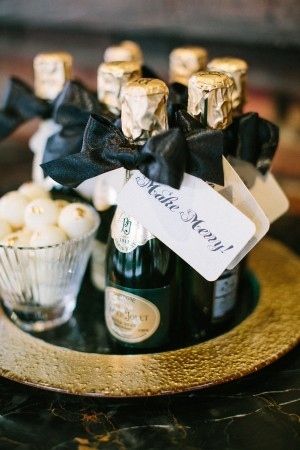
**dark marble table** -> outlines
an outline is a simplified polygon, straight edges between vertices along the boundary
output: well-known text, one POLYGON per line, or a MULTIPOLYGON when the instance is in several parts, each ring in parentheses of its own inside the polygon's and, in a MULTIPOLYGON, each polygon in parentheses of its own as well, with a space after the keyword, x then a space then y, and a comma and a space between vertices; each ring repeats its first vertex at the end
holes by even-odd
MULTIPOLYGON (((126 449, 167 450, 171 449, 190 450, 300 450, 300 347, 271 366, 251 376, 219 387, 181 395, 141 399, 126 399, 120 400, 98 399, 70 396, 35 389, 2 379, 0 381, 0 450, 23 450, 78 449, 82 450, 95 449, 121 450, 126 449)), ((277 222, 272 228, 271 234, 299 252, 299 242, 300 218, 286 217, 277 222)))

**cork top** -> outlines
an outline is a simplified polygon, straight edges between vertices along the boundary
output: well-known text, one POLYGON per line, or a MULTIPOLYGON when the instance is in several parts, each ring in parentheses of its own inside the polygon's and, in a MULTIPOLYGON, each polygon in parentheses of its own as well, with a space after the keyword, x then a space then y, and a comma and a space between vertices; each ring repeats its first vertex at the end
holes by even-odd
POLYGON ((121 115, 122 129, 125 136, 138 143, 142 143, 150 137, 166 129, 167 129, 167 108, 168 88, 164 82, 158 79, 144 78, 139 79, 128 83, 122 88, 122 108, 121 115))
POLYGON ((248 65, 246 61, 242 59, 233 57, 218 57, 220 58, 215 58, 210 61, 207 66, 208 69, 212 71, 222 71, 231 73, 236 71, 240 71, 247 72, 248 68, 248 65))
POLYGON ((139 45, 135 42, 126 40, 119 43, 119 44, 111 46, 106 49, 104 53, 104 62, 121 61, 135 61, 141 64, 143 63, 143 54, 141 49, 139 45))
POLYGON ((51 53, 41 53, 36 56, 33 61, 34 75, 34 86, 36 95, 42 99, 53 100, 61 91, 67 81, 71 79, 73 58, 68 52, 53 52, 51 53))
POLYGON ((242 112, 242 109, 245 102, 246 92, 245 94, 246 86, 246 76, 248 68, 248 63, 244 60, 239 58, 227 57, 219 57, 221 58, 216 58, 209 62, 208 67, 209 70, 215 70, 226 73, 228 75, 232 78, 234 83, 233 90, 232 99, 233 105, 233 109, 240 113, 242 112))
POLYGON ((163 81, 158 79, 146 78, 140 78, 140 79, 130 82, 124 87, 123 92, 124 95, 134 97, 139 97, 150 96, 160 94, 167 96, 169 92, 167 85, 163 81))
POLYGON ((185 85, 188 85, 188 81, 191 75, 206 68, 207 60, 207 51, 204 47, 191 46, 182 47, 176 48, 170 53, 170 59, 169 57, 170 65, 170 82, 178 82, 185 85))
POLYGON ((195 74, 190 78, 189 82, 189 86, 194 86, 200 88, 198 89, 212 90, 220 88, 229 88, 233 86, 233 82, 225 73, 213 71, 211 72, 207 71, 203 71, 195 74))
POLYGON ((190 77, 188 88, 188 112, 192 115, 199 118, 203 125, 213 129, 222 129, 228 126, 232 121, 232 97, 233 81, 227 74, 220 72, 200 72, 190 77))
POLYGON ((138 62, 132 61, 112 61, 114 62, 102 63, 99 67, 98 71, 97 84, 98 98, 101 103, 104 103, 113 114, 119 115, 121 110, 121 93, 122 87, 130 81, 135 80, 141 77, 141 66, 138 62))

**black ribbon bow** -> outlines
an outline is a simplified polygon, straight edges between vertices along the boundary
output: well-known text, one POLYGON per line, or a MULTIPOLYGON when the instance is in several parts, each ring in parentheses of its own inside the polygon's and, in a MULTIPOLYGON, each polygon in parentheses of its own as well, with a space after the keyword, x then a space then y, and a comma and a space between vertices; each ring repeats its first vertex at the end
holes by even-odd
POLYGON ((187 141, 179 127, 168 130, 152 137, 143 145, 136 145, 130 142, 117 127, 104 117, 91 115, 85 130, 82 149, 79 153, 55 160, 42 165, 45 174, 64 186, 75 187, 85 180, 118 168, 123 167, 128 170, 138 169, 148 178, 154 181, 179 189, 185 172, 215 183, 221 183, 223 179, 223 168, 218 159, 222 152, 222 141, 218 133, 207 132, 202 134, 196 145, 190 144, 189 139, 192 143, 195 136, 189 136, 187 141))
POLYGON ((43 164, 62 157, 80 152, 82 145, 84 130, 89 118, 90 113, 104 114, 108 117, 112 117, 105 107, 99 103, 95 93, 89 90, 81 83, 77 81, 68 81, 62 91, 55 100, 53 108, 53 120, 60 125, 62 129, 48 138, 43 157, 43 164))
POLYGON ((222 158, 224 147, 223 133, 219 130, 209 130, 202 127, 199 121, 183 110, 179 110, 176 114, 176 122, 177 124, 184 134, 187 142, 189 159, 188 164, 190 174, 206 181, 221 185, 224 185, 224 178, 222 158))
POLYGON ((114 124, 104 117, 92 114, 88 120, 83 139, 83 146, 81 152, 41 165, 45 173, 64 186, 75 187, 85 180, 118 168, 123 167, 128 170, 139 169, 144 175, 152 180, 175 187, 179 188, 184 174, 186 153, 185 140, 180 130, 176 129, 169 130, 152 137, 143 145, 136 145, 130 142, 114 124))
POLYGON ((51 114, 51 107, 47 101, 40 99, 35 96, 31 87, 24 82, 17 78, 13 77, 9 79, 4 95, 2 106, 0 110, 0 139, 3 139, 10 135, 15 129, 23 123, 35 117, 48 118, 51 114))
POLYGON ((234 119, 232 124, 225 132, 225 156, 231 155, 235 157, 251 163, 264 175, 269 170, 278 145, 279 137, 279 129, 276 125, 269 121, 260 117, 257 113, 252 112, 246 113, 234 119))

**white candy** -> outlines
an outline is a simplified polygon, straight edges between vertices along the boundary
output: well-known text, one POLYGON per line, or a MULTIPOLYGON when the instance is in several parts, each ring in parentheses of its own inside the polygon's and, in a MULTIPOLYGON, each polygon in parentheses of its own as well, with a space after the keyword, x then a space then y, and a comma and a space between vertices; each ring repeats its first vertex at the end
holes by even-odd
POLYGON ((31 234, 29 231, 21 230, 9 234, 4 237, 1 241, 1 245, 7 246, 20 247, 28 247, 30 246, 30 242, 31 234))
POLYGON ((78 238, 88 233, 95 225, 95 214, 91 208, 83 204, 79 203, 72 203, 64 208, 61 212, 59 218, 58 223, 61 228, 65 231, 70 238, 78 238))
POLYGON ((33 233, 30 240, 30 245, 33 247, 41 247, 54 245, 59 244, 67 240, 67 237, 64 231, 58 227, 54 225, 47 225, 42 227, 38 230, 33 233))
POLYGON ((21 228, 24 224, 24 212, 29 200, 26 196, 17 191, 11 191, 4 195, 0 200, 0 217, 8 222, 14 229, 21 228))
POLYGON ((38 198, 50 198, 50 193, 42 186, 36 183, 30 182, 28 182, 21 185, 18 190, 19 192, 27 197, 31 200, 37 199, 38 198))
POLYGON ((27 228, 33 231, 37 230, 42 227, 46 225, 52 225, 56 224, 59 214, 59 210, 55 202, 49 199, 43 199, 39 198, 32 201, 28 204, 25 210, 25 224, 27 228))
POLYGON ((12 232, 12 229, 10 225, 7 221, 0 219, 0 239, 1 239, 12 232))
POLYGON ((54 200, 55 205, 56 205, 59 210, 60 213, 61 211, 64 207, 65 207, 70 204, 68 201, 61 199, 56 199, 58 200, 54 200))

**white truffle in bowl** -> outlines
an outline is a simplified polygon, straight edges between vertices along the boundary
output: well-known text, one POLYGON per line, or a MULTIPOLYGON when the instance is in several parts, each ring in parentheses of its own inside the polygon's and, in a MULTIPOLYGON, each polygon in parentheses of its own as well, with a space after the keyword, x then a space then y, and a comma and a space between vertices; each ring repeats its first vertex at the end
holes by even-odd
POLYGON ((95 213, 92 208, 84 204, 80 203, 72 203, 65 207, 61 212, 59 216, 58 222, 59 226, 63 229, 70 238, 79 238, 86 234, 94 228, 95 224, 95 213))
POLYGON ((36 183, 30 182, 28 182, 21 185, 18 190, 19 192, 29 198, 29 200, 33 200, 39 198, 50 198, 50 193, 42 186, 36 183))
POLYGON ((57 222, 59 214, 59 210, 56 204, 52 200, 44 198, 40 198, 32 201, 26 207, 24 216, 25 220, 25 224, 27 228, 33 231, 38 230, 38 229, 47 225, 55 225, 57 222))
POLYGON ((4 238, 4 237, 12 232, 12 228, 8 222, 6 220, 0 219, 0 239, 4 238))
POLYGON ((0 200, 0 218, 4 219, 10 224, 12 228, 16 229, 21 228, 24 224, 24 215, 25 209, 29 203, 29 199, 18 191, 11 191, 4 195, 0 200))
POLYGON ((18 247, 30 247, 31 232, 26 230, 20 230, 7 234, 1 241, 1 245, 7 246, 18 247))
POLYGON ((57 226, 53 225, 45 225, 34 232, 31 237, 30 242, 30 246, 35 247, 41 247, 50 246, 54 245, 59 244, 67 240, 67 236, 64 231, 57 226))

